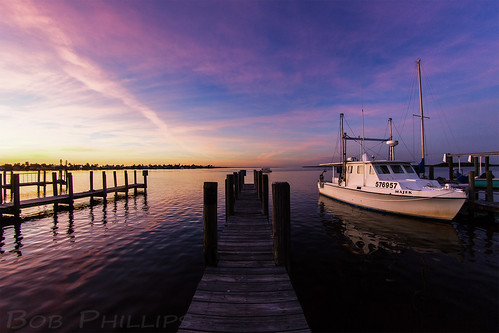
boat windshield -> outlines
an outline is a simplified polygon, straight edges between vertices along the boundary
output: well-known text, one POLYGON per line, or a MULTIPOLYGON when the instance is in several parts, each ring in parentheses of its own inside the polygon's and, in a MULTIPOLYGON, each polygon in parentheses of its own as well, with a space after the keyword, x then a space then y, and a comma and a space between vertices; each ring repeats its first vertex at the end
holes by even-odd
POLYGON ((395 165, 395 164, 390 166, 393 172, 393 173, 398 174, 403 174, 404 172, 401 165, 395 165))
POLYGON ((390 171, 387 165, 375 165, 376 172, 379 174, 390 174, 390 171))
POLYGON ((411 165, 403 165, 404 168, 407 173, 415 173, 415 172, 411 165))

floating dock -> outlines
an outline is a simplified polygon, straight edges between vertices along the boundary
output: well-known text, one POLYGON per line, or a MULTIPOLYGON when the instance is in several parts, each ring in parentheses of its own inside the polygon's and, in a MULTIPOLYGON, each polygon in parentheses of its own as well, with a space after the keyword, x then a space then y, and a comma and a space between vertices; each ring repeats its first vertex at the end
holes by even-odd
POLYGON ((238 200, 235 201, 233 215, 229 216, 218 241, 218 262, 215 267, 207 267, 194 295, 192 302, 179 328, 179 332, 310 332, 306 319, 291 283, 285 266, 276 266, 275 261, 273 234, 273 227, 267 216, 262 213, 262 202, 258 200, 257 190, 253 184, 244 184, 238 191, 238 200))

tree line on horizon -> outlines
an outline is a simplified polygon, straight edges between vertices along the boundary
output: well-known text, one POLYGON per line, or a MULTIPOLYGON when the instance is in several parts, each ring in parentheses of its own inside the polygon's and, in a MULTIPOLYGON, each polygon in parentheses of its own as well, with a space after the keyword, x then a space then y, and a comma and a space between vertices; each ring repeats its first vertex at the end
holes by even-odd
POLYGON ((23 163, 7 164, 0 165, 0 170, 5 171, 21 171, 54 170, 94 170, 125 169, 188 169, 211 168, 218 168, 212 165, 200 165, 192 164, 188 165, 176 164, 143 164, 123 165, 125 164, 117 165, 112 165, 108 164, 104 165, 85 163, 87 164, 78 164, 66 163, 64 166, 62 163, 58 164, 35 163, 25 162, 23 163))

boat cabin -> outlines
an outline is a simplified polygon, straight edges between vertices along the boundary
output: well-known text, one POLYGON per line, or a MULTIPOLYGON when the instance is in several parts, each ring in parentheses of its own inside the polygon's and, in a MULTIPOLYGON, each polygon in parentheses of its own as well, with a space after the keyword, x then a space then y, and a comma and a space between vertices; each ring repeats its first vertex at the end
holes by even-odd
POLYGON ((386 161, 370 161, 366 162, 362 161, 356 162, 346 162, 346 172, 343 172, 344 165, 340 163, 335 163, 333 166, 333 182, 345 186, 350 187, 359 186, 378 187, 380 181, 405 181, 413 179, 418 180, 419 178, 412 166, 408 162, 386 161))

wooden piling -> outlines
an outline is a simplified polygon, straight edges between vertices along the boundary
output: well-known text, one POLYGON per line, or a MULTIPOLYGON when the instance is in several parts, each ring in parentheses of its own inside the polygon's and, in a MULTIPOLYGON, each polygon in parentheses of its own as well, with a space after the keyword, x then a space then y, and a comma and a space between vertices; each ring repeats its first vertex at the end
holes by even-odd
POLYGON ((59 171, 59 193, 62 193, 63 179, 63 171, 61 168, 59 171))
POLYGON ((129 189, 128 182, 128 174, 126 169, 124 172, 125 191, 125 195, 127 198, 128 194, 128 187, 129 189))
POLYGON ((67 173, 66 176, 66 184, 68 195, 68 202, 70 209, 73 209, 74 207, 74 194, 73 181, 73 177, 72 173, 67 173))
POLYGON ((47 174, 46 170, 43 170, 44 177, 43 186, 43 193, 44 197, 46 196, 46 192, 47 178, 47 174))
MULTIPOLYGON (((137 170, 134 170, 134 184, 137 184, 137 170)), ((134 187, 134 195, 137 195, 137 187, 134 187)))
POLYGON ((257 172, 258 176, 258 200, 262 200, 262 178, 263 172, 261 171, 259 171, 257 172))
POLYGON ((269 181, 268 176, 269 175, 265 174, 262 177, 262 214, 267 216, 268 218, 269 212, 269 207, 268 203, 269 199, 269 181))
MULTIPOLYGON (((93 191, 94 189, 94 176, 93 171, 91 171, 89 172, 90 182, 90 191, 93 191)), ((94 201, 94 196, 90 196, 90 205, 93 205, 94 201)))
POLYGON ((233 172, 234 180, 234 195, 235 199, 238 199, 239 189, 239 179, 238 174, 237 172, 233 172))
POLYGON ((37 195, 39 198, 40 194, 41 180, 41 170, 38 170, 37 175, 37 195))
MULTIPOLYGON (((53 196, 57 196, 58 192, 57 185, 57 174, 56 172, 52 172, 52 182, 53 196)), ((54 211, 56 212, 58 209, 58 204, 56 201, 54 204, 54 211)))
POLYGON ((430 180, 434 180, 434 167, 435 166, 431 165, 429 167, 429 178, 430 180))
POLYGON ((147 191, 147 182, 148 170, 144 170, 142 171, 144 182, 144 193, 148 192, 147 191))
POLYGON ((107 179, 105 171, 102 171, 102 177, 103 195, 103 203, 106 204, 107 200, 107 179))
POLYGON ((487 183, 486 188, 486 201, 492 202, 494 201, 493 198, 494 194, 493 192, 492 179, 493 181, 492 172, 489 170, 487 170, 486 173, 486 179, 487 183))
POLYGON ((205 266, 217 266, 217 192, 218 182, 205 182, 203 190, 204 196, 203 218, 204 236, 204 250, 205 266))
POLYGON ((3 172, 3 185, 4 183, 3 192, 3 197, 6 198, 7 196, 6 192, 7 190, 7 173, 5 169, 3 172))
POLYGON ((19 174, 14 174, 11 179, 11 187, 12 185, 11 191, 13 191, 13 210, 14 216, 18 218, 20 215, 20 189, 19 174))
MULTIPOLYGON (((113 178, 114 184, 113 182, 115 189, 117 186, 117 174, 116 170, 114 171, 113 172, 113 178)), ((118 196, 118 192, 116 190, 115 195, 116 196, 118 196)))
POLYGON ((475 176, 480 177, 479 170, 479 157, 473 157, 474 168, 475 176))
POLYGON ((241 170, 239 171, 240 175, 240 191, 241 193, 244 186, 245 182, 246 170, 241 170))
POLYGON ((468 189, 468 209, 470 214, 473 214, 475 209, 475 172, 473 171, 469 171, 468 174, 468 180, 469 184, 468 189))
POLYGON ((281 266, 286 266, 288 269, 289 263, 290 235, 290 185, 286 182, 276 182, 272 184, 273 207, 272 205, 273 212, 272 217, 273 228, 274 260, 276 265, 281 266))
POLYGON ((448 164, 449 170, 449 180, 453 180, 454 179, 453 162, 453 157, 448 155, 446 159, 448 164))
POLYGON ((234 188, 233 184, 234 180, 234 176, 232 174, 228 174, 225 181, 225 193, 226 215, 226 220, 228 220, 229 216, 233 215, 234 213, 234 188))
POLYGON ((485 170, 486 172, 490 170, 490 156, 486 156, 485 159, 485 170))

